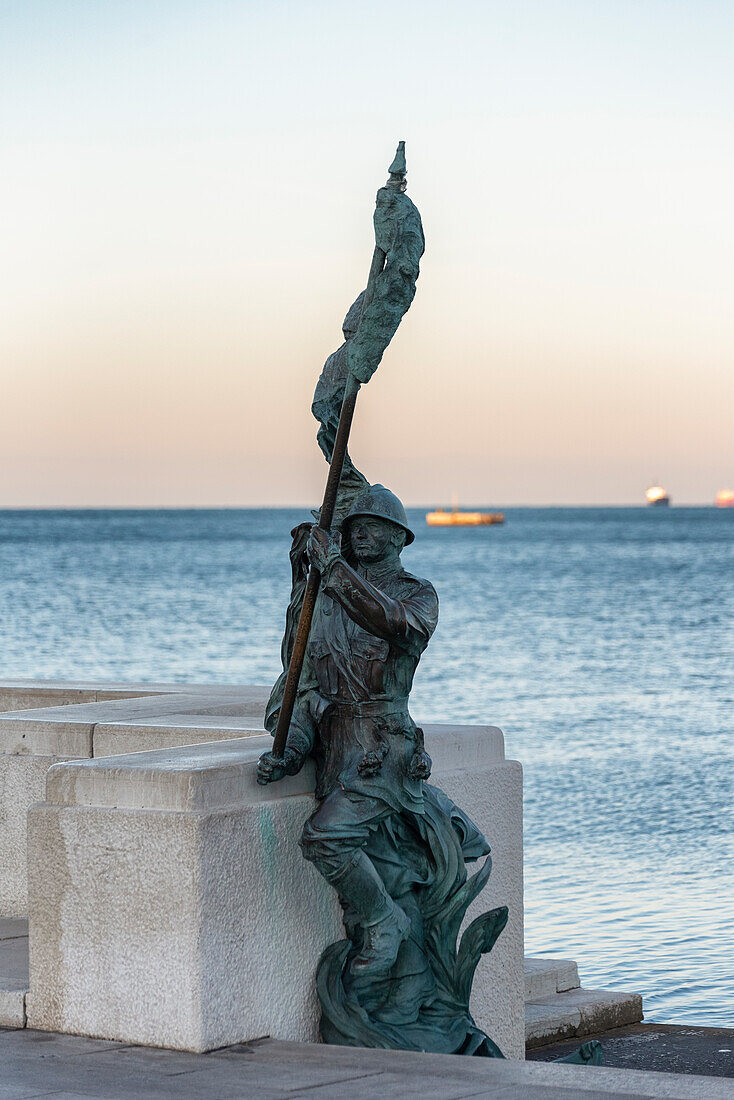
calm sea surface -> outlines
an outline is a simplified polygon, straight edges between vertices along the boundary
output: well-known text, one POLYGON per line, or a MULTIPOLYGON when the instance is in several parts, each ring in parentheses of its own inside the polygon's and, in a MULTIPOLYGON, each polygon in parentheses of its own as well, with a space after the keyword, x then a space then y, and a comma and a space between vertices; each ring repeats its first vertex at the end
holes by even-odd
MULTIPOLYGON (((665 511, 638 509, 509 509, 504 528, 428 530, 421 511, 411 513, 419 538, 403 557, 408 569, 433 581, 441 599, 440 625, 418 671, 412 711, 420 719, 493 722, 505 730, 508 754, 525 765, 527 953, 550 953, 578 960, 584 985, 642 992, 648 1020, 734 1026, 734 881, 732 837, 732 734, 734 730, 734 511, 676 508, 665 511)), ((0 676, 13 677, 267 683, 275 678, 289 582, 289 529, 307 514, 289 510, 0 512, 0 676)))

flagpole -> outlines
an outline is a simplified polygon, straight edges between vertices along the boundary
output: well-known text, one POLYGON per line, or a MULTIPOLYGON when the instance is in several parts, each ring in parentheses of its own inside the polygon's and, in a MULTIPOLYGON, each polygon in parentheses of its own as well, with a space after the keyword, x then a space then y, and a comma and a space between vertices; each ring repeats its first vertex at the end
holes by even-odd
MULTIPOLYGON (((283 759, 306 652, 320 581, 320 573, 312 564, 309 571, 301 610, 285 683, 283 697, 274 734, 273 757, 283 759)), ((357 397, 361 383, 348 368, 345 389, 324 495, 317 526, 328 533, 332 525, 357 397)), ((395 156, 388 170, 390 177, 384 188, 401 193, 406 189, 405 141, 400 141, 395 156)), ((385 267, 386 252, 377 244, 374 250, 360 316, 360 321, 373 296, 376 282, 385 267)))
MULTIPOLYGON (((316 600, 320 585, 320 573, 312 565, 309 571, 300 615, 284 689, 283 697, 274 734, 273 755, 281 759, 284 753, 306 652, 316 600)), ((357 397, 361 384, 351 372, 347 370, 347 380, 324 495, 317 526, 327 532, 331 530, 357 397)), ((373 294, 375 281, 383 269, 386 256, 385 251, 375 246, 362 308, 362 314, 373 294)))

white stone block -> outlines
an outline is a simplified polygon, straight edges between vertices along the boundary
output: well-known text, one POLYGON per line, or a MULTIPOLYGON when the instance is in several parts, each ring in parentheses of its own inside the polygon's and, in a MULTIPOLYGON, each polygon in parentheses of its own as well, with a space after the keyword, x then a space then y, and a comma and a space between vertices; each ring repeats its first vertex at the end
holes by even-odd
POLYGON ((11 1028, 25 1028, 25 1002, 26 992, 19 990, 10 990, 0 989, 0 1027, 11 1028))
POLYGON ((642 998, 639 994, 601 990, 591 990, 580 987, 566 992, 540 997, 526 1004, 526 1040, 528 1047, 536 1047, 574 1036, 581 1037, 610 1030, 640 1021, 643 1017, 642 998))
POLYGON ((166 719, 159 719, 153 728, 148 720, 128 723, 99 724, 95 726, 93 738, 93 757, 103 757, 173 747, 180 747, 213 741, 264 735, 262 718, 254 717, 183 715, 176 715, 166 719))
POLYGON ((0 685, 0 697, 11 710, 0 715, 0 917, 27 915, 26 855, 26 828, 28 807, 44 799, 46 771, 59 761, 242 736, 247 732, 262 732, 262 718, 269 689, 259 686, 207 686, 68 684, 61 682, 23 681, 0 685), (20 710, 20 706, 45 700, 57 704, 20 710))
POLYGON ((580 1015, 580 1027, 579 1034, 584 1035, 609 1030, 638 1022, 643 1019, 642 998, 640 994, 605 990, 592 990, 581 987, 562 994, 559 998, 564 1005, 578 1008, 580 1015))
MULTIPOLYGON (((24 921, 12 919, 0 919, 0 1027, 21 1028, 25 1026, 25 998, 28 986, 28 950, 27 925, 24 921)), ((2 1091, 2 1083, 0 1083, 0 1094, 2 1091)))
MULTIPOLYGON (((317 1037, 319 1009, 313 978, 323 947, 344 935, 336 894, 302 857, 297 843, 303 823, 314 806, 312 769, 264 789, 255 783, 256 759, 271 739, 251 738, 60 765, 49 772, 46 803, 30 812, 30 992, 26 1001, 29 1027, 200 1051, 264 1036, 312 1041, 317 1037)), ((434 759, 434 779, 475 819, 493 846, 494 869, 488 886, 468 916, 503 903, 510 905, 510 921, 490 956, 479 964, 472 1004, 474 1016, 511 1058, 524 1055, 522 895, 521 768, 505 758, 501 731, 488 727, 426 727, 427 746, 434 759)))
POLYGON ((554 1041, 558 1041, 576 1036, 579 1032, 581 1017, 578 1007, 557 1003, 557 994, 552 998, 547 998, 538 1003, 530 1003, 525 1006, 525 1035, 527 1047, 532 1048, 554 1041))
POLYGON ((0 918, 11 917, 23 918, 28 912, 27 893, 27 816, 29 807, 45 798, 46 777, 49 767, 63 760, 63 756, 0 754, 0 918))

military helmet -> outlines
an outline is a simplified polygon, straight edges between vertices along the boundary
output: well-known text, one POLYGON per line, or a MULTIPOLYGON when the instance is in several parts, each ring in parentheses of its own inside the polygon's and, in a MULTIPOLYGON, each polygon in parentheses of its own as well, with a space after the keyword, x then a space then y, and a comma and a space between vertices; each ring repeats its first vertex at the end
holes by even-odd
POLYGON ((389 521, 403 529, 406 534, 406 545, 412 543, 415 537, 408 525, 406 512, 398 497, 381 484, 375 484, 362 491, 355 499, 351 508, 344 521, 345 526, 350 520, 358 516, 370 516, 389 521))

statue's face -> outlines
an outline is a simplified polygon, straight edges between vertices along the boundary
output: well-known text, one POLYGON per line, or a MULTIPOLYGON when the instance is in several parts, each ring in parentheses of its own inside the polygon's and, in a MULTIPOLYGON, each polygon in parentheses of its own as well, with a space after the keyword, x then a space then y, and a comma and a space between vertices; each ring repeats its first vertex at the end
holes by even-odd
POLYGON ((349 523, 349 539, 353 555, 357 560, 365 562, 373 562, 381 560, 389 553, 392 546, 395 526, 387 520, 366 516, 358 516, 349 523))

